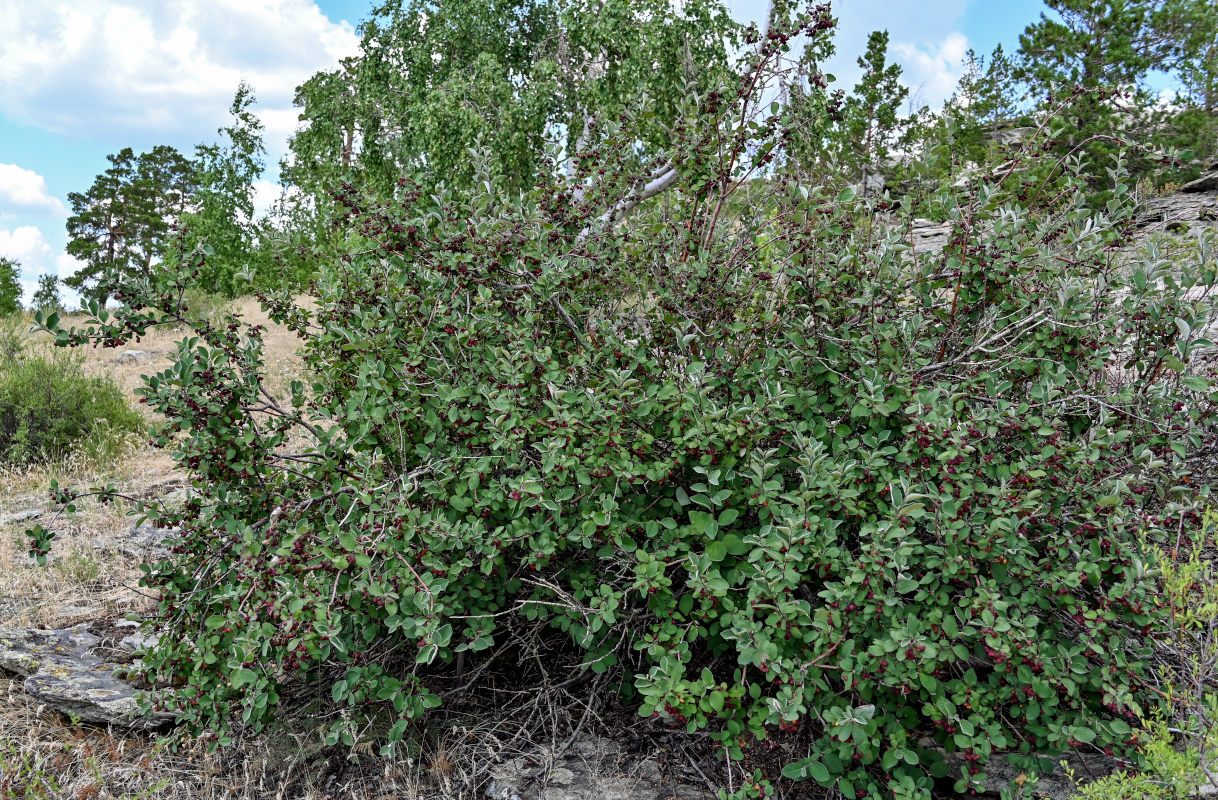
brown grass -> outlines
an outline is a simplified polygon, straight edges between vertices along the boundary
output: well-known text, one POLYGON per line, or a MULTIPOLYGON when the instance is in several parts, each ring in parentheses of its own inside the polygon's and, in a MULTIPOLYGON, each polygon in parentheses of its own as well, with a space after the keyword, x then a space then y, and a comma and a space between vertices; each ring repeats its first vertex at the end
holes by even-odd
MULTIPOLYGON (((166 452, 149 448, 141 437, 134 437, 130 447, 116 461, 99 465, 77 457, 42 467, 0 470, 0 518, 40 507, 48 512, 36 520, 0 524, 0 627, 32 625, 54 627, 81 621, 89 615, 120 616, 146 609, 150 600, 138 591, 139 566, 117 552, 116 543, 132 525, 133 505, 119 501, 105 508, 89 501, 79 502, 75 515, 54 517, 57 538, 52 548, 50 568, 38 568, 28 556, 23 531, 35 522, 49 527, 53 517, 48 491, 52 478, 67 488, 82 489, 113 483, 123 495, 152 499, 186 483, 166 452)), ((159 327, 126 349, 141 349, 154 357, 141 365, 116 363, 123 350, 80 348, 86 372, 114 380, 139 410, 134 391, 142 385, 142 377, 168 368, 184 331, 159 327)), ((256 300, 242 299, 232 305, 245 320, 268 327, 264 337, 269 389, 279 393, 302 371, 297 338, 290 331, 269 321, 256 300)), ((28 334, 28 345, 34 349, 49 346, 44 334, 28 334)), ((85 317, 67 317, 64 325, 83 325, 85 317)))

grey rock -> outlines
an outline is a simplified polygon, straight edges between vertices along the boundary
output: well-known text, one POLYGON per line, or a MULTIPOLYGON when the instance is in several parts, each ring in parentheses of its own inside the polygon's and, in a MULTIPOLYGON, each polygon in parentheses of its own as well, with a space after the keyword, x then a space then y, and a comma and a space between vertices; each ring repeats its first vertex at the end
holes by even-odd
POLYGON ((1037 128, 1030 126, 1018 126, 1014 127, 1001 128, 994 130, 990 133, 990 138, 999 144, 1004 145, 1018 144, 1028 140, 1036 133, 1037 128))
POLYGON ((121 639, 118 643, 118 648, 133 655, 140 655, 155 646, 159 641, 160 635, 156 633, 146 634, 140 632, 136 632, 121 639))
POLYGON ((1192 181, 1186 183, 1180 187, 1179 192, 1184 193, 1210 192, 1218 190, 1218 171, 1211 171, 1192 181))
POLYGON ((136 689, 115 674, 122 666, 97 657, 90 650, 100 643, 100 638, 88 631, 88 622, 71 628, 58 630, 18 629, 0 629, 0 668, 25 677, 24 688, 27 693, 57 710, 86 722, 115 725, 137 729, 150 729, 170 723, 175 719, 172 714, 158 713, 149 718, 139 712, 136 689))
POLYGON ((714 795, 704 790, 680 784, 663 783, 659 765, 652 759, 634 759, 624 754, 620 745, 610 740, 583 736, 555 759, 551 757, 553 750, 542 748, 528 759, 517 758, 495 767, 485 795, 492 800, 657 800, 661 798, 679 798, 683 800, 711 800, 714 795))
POLYGON ((152 354, 139 350, 126 350, 116 358, 116 364, 138 364, 150 362, 153 358, 152 354))
POLYGON ((46 511, 42 508, 30 508, 22 511, 0 516, 0 524, 14 524, 31 520, 42 516, 46 511))
POLYGON ((94 619, 102 614, 101 609, 90 606, 84 606, 72 604, 65 604, 55 608, 55 615, 62 620, 77 619, 94 619))
POLYGON ((1218 193, 1205 193, 1175 194, 1165 197, 1153 198, 1146 203, 1138 216, 1137 221, 1147 234, 1163 230, 1189 232, 1195 229, 1211 228, 1218 227, 1218 193))
POLYGON ((185 487, 179 487, 170 492, 162 497, 161 501, 164 505, 169 506, 181 505, 189 496, 189 490, 185 487))
POLYGON ((173 537, 179 530, 175 528, 157 528, 148 522, 132 528, 122 537, 115 544, 117 552, 128 557, 142 560, 156 560, 169 558, 171 554, 165 545, 166 539, 173 537))
POLYGON ((931 252, 936 253, 941 252, 946 245, 951 229, 950 223, 938 223, 931 220, 916 217, 912 222, 908 240, 915 253, 931 252))
MULTIPOLYGON (((1084 783, 1106 776, 1123 767, 1116 759, 1101 755, 1083 755, 1072 753, 1067 756, 1045 761, 1046 768, 1051 764, 1052 769, 1038 775, 1034 790, 1029 792, 1030 783, 1024 787, 1025 795, 1052 800, 1067 800, 1077 792, 1077 788, 1068 777, 1060 762, 1065 761, 1077 779, 1084 783)), ((1017 787, 1016 780, 1022 771, 1010 766, 1002 756, 995 756, 985 767, 984 789, 976 795, 984 800, 998 800, 1003 789, 1017 787)), ((951 775, 958 776, 967 764, 959 754, 948 754, 944 757, 951 768, 951 775)))

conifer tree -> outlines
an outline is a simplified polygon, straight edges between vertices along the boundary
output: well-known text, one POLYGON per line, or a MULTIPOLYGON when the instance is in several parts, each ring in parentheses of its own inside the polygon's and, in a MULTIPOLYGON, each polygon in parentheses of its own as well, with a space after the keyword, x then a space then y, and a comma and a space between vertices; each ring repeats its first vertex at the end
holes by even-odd
POLYGON ((850 179, 859 181, 865 190, 869 178, 881 170, 897 137, 907 123, 900 116, 901 107, 908 95, 908 89, 900 83, 901 66, 888 63, 887 53, 889 37, 887 30, 871 32, 865 54, 857 62, 863 73, 844 105, 841 123, 837 126, 836 141, 839 162, 850 179))
POLYGON ((148 270, 155 261, 167 255, 171 230, 187 211, 196 191, 194 166, 173 147, 162 145, 136 156, 130 147, 108 157, 111 166, 96 178, 92 186, 84 193, 71 192, 68 197, 72 212, 66 223, 69 237, 66 252, 85 264, 64 284, 81 291, 82 296, 104 305, 109 298, 108 280, 121 275, 137 275, 148 270))
POLYGON ((1118 146, 1116 138, 1144 138, 1147 134, 1151 98, 1144 82, 1149 71, 1166 59, 1175 46, 1155 34, 1160 3, 1143 0, 1045 0, 1051 13, 1044 13, 1021 34, 1015 76, 1026 85, 1030 98, 1047 108, 1068 100, 1070 105, 1067 117, 1072 126, 1058 137, 1057 145, 1059 153, 1083 152, 1090 161, 1086 168, 1093 174, 1102 175, 1118 146))
POLYGON ((36 312, 40 311, 46 314, 63 311, 63 304, 58 287, 59 281, 55 275, 45 274, 39 278, 38 286, 31 300, 31 309, 36 312))
POLYGON ((20 274, 20 264, 15 259, 0 257, 0 316, 5 316, 19 312, 21 308, 22 287, 19 280, 20 274))

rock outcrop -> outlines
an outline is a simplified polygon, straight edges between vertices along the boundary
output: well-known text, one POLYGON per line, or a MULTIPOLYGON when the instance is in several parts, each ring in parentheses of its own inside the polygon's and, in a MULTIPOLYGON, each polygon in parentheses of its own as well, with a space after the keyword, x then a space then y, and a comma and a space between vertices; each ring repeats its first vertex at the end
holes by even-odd
MULTIPOLYGON (((1164 232, 1182 234, 1206 228, 1218 228, 1218 169, 1184 186, 1177 192, 1166 196, 1149 198, 1142 203, 1135 220, 1142 235, 1164 232)), ((938 223, 927 219, 917 218, 911 221, 906 239, 916 253, 941 253, 949 238, 951 229, 950 223, 938 223)))
POLYGON ((149 718, 140 713, 137 701, 138 689, 115 674, 126 668, 115 660, 104 658, 93 652, 103 641, 89 630, 89 622, 61 630, 0 629, 0 668, 25 677, 24 691, 58 711, 86 722, 136 729, 151 729, 170 723, 176 718, 172 714, 158 713, 149 718))
POLYGON ((116 358, 116 364, 138 364, 150 362, 153 358, 152 354, 139 350, 126 350, 116 358))

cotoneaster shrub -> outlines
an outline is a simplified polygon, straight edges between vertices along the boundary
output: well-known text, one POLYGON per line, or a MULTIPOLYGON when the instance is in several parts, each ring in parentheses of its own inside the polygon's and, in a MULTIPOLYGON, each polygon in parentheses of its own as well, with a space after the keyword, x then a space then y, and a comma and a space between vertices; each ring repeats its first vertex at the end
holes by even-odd
MULTIPOLYGON (((156 438, 192 476, 193 497, 180 513, 153 509, 160 523, 183 525, 172 560, 149 566, 145 584, 161 592, 159 621, 168 631, 143 665, 187 723, 225 739, 234 717, 258 729, 291 693, 320 685, 334 712, 328 741, 399 741, 411 721, 442 702, 426 678, 446 663, 484 659, 513 618, 539 619, 566 633, 590 673, 611 672, 642 712, 712 731, 733 758, 762 738, 786 748, 786 779, 810 779, 854 797, 927 797, 934 778, 976 788, 992 757, 1035 771, 1039 755, 1073 748, 1133 751, 1135 721, 1160 700, 1148 659, 1159 615, 1152 547, 1195 527, 1190 461, 1209 431, 1213 263, 1207 249, 1187 264, 1117 255, 1130 241, 1130 209, 1121 194, 1098 214, 1064 163, 1063 189, 1045 197, 1014 162, 969 197, 943 197, 954 234, 942 255, 913 252, 899 229, 885 230, 852 194, 810 191, 783 178, 781 149, 792 124, 779 106, 755 112, 767 65, 798 27, 782 27, 763 41, 740 85, 700 98, 677 128, 672 159, 682 183, 621 222, 606 210, 638 190, 627 129, 605 148, 579 156, 578 189, 551 163, 553 177, 525 196, 498 191, 494 170, 484 170, 474 194, 424 196, 404 179, 392 201, 368 199, 352 186, 335 193, 352 246, 316 283, 316 307, 307 312, 285 295, 263 297, 274 317, 300 333, 311 378, 277 399, 262 388, 260 330, 235 318, 182 340, 174 366, 148 380, 143 398, 168 420, 156 438), (971 765, 950 774, 945 750, 971 765)), ((189 260, 117 288, 126 305, 79 330, 56 330, 60 343, 121 343, 157 321, 171 323, 194 268, 189 260)), ((802 22, 811 31, 828 19, 824 10, 802 22)))

